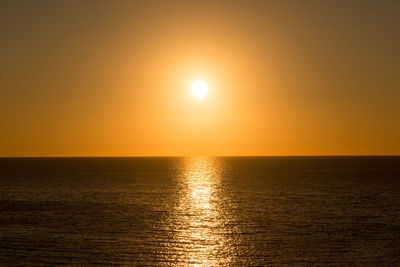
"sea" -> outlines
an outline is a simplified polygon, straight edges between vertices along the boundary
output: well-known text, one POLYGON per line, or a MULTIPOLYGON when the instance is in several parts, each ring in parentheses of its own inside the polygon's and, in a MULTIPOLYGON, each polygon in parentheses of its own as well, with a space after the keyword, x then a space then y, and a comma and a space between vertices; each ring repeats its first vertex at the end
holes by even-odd
POLYGON ((355 266, 400 266, 400 157, 381 156, 349 157, 205 157, 181 158, 177 157, 73 158, 0 158, 0 266, 355 266))

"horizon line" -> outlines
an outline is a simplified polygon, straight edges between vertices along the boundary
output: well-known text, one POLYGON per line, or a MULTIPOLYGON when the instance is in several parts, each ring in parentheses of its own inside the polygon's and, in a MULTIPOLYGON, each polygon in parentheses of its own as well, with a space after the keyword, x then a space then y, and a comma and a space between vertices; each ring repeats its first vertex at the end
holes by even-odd
POLYGON ((0 156, 0 159, 11 158, 185 158, 208 157, 212 158, 235 157, 400 157, 400 154, 328 154, 316 155, 299 154, 297 155, 169 155, 171 156, 165 155, 137 155, 115 156, 109 156, 105 155, 101 156, 93 156, 89 155, 83 156, 0 156))

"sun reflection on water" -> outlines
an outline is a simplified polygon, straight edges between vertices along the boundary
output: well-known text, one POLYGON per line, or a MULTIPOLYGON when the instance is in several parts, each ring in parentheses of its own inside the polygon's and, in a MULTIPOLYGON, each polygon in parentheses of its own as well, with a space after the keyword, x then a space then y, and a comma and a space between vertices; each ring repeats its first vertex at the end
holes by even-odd
POLYGON ((175 233, 176 242, 183 244, 181 257, 180 261, 193 266, 212 266, 226 264, 228 259, 228 255, 225 250, 227 241, 224 231, 224 227, 225 221, 221 211, 221 202, 227 200, 223 198, 221 187, 221 168, 220 164, 216 159, 206 158, 193 158, 189 159, 185 159, 182 177, 182 193, 176 209, 179 216, 177 216, 177 225, 179 228, 175 233), (221 262, 223 258, 225 262, 221 262))

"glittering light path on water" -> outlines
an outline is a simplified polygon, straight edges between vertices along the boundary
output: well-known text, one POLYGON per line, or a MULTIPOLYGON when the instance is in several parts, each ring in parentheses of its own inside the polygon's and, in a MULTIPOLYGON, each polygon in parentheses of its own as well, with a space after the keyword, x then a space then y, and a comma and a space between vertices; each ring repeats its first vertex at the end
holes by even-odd
POLYGON ((197 265, 205 265, 212 266, 229 263, 229 252, 224 250, 230 246, 226 244, 230 242, 225 233, 226 218, 223 214, 221 207, 222 201, 227 201, 226 196, 222 195, 221 180, 221 167, 216 160, 208 158, 193 158, 185 160, 185 168, 182 177, 182 193, 176 209, 177 214, 179 214, 177 223, 176 240, 179 244, 185 244, 182 249, 183 253, 180 260, 186 264, 197 265))

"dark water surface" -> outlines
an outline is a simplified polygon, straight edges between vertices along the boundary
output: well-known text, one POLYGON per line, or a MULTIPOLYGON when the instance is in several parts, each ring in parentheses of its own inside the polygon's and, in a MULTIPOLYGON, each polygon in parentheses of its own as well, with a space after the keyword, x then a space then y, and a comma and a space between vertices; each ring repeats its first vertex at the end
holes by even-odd
POLYGON ((231 158, 50 158, 0 159, 0 266, 7 266, 102 265, 228 265, 234 266, 287 265, 400 265, 400 157, 235 157, 231 158))

